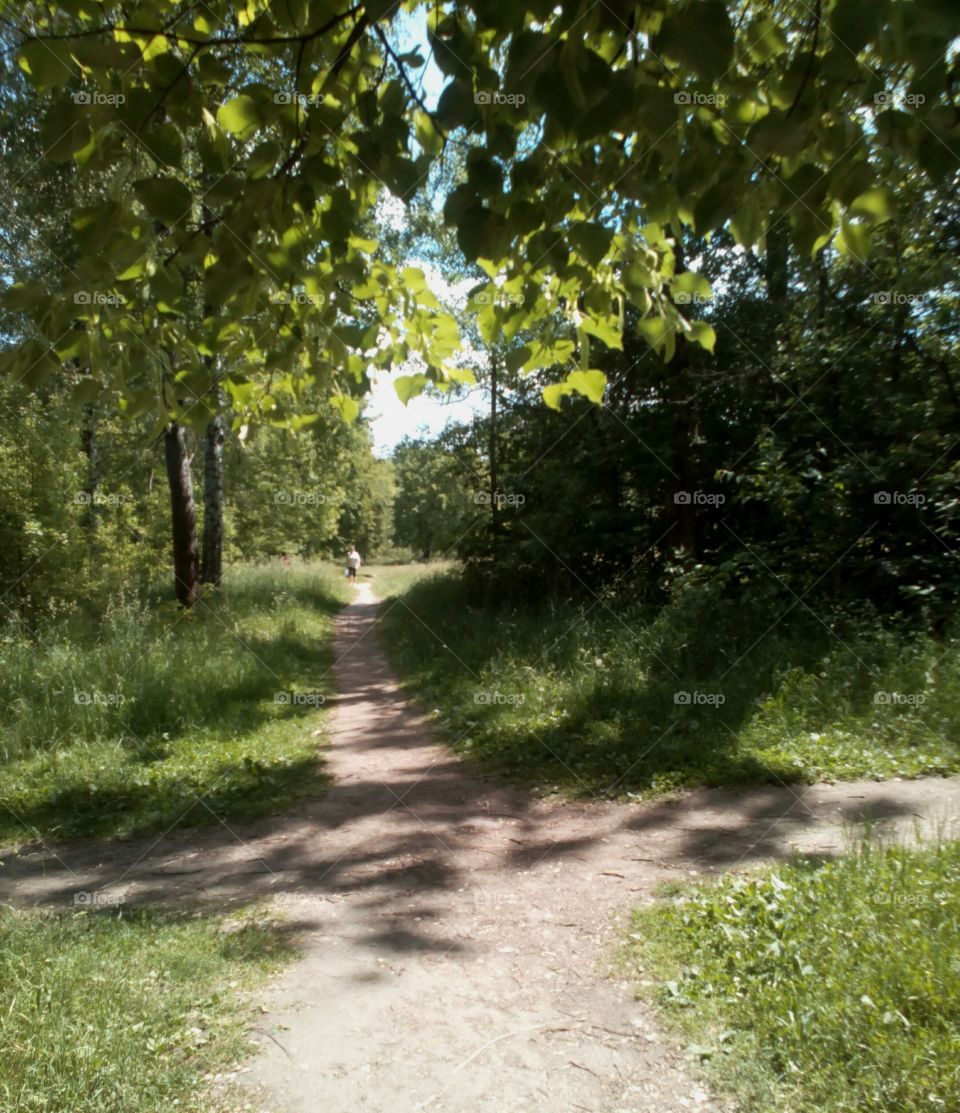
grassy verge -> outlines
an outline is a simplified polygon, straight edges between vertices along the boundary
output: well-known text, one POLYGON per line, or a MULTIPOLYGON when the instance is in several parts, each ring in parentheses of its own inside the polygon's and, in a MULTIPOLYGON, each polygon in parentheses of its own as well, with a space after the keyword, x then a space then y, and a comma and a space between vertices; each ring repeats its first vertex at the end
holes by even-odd
POLYGON ((666 1014, 717 1084, 736 1094, 745 1113, 909 1113, 960 1109, 960 965, 960 843, 919 850, 864 845, 848 856, 822 864, 800 863, 700 887, 635 913, 629 954, 636 968, 654 972, 644 991, 660 998, 666 1014))
POLYGON ((99 631, 64 619, 31 639, 13 631, 0 645, 0 840, 22 840, 38 834, 53 836, 126 835, 162 829, 180 821, 193 825, 215 822, 214 816, 244 818, 280 809, 296 797, 321 790, 325 782, 316 750, 332 659, 328 643, 333 617, 347 593, 330 566, 270 566, 231 570, 226 584, 185 616, 168 603, 119 603, 104 613, 99 631))
POLYGON ((454 561, 436 561, 427 563, 385 564, 374 564, 364 567, 359 574, 361 582, 368 581, 377 597, 386 600, 392 600, 404 594, 419 581, 437 576, 451 571, 455 566, 454 561))
POLYGON ((168 1113, 175 1108, 203 1111, 222 1108, 209 1094, 209 1076, 233 1063, 245 1050, 245 1011, 236 991, 254 986, 275 969, 291 947, 278 927, 251 918, 231 925, 200 915, 137 912, 75 913, 60 916, 0 910, 0 1107, 8 1111, 58 1113, 168 1113))
POLYGON ((658 610, 628 602, 542 605, 532 608, 476 603, 456 573, 413 582, 403 596, 403 604, 385 612, 382 626, 394 664, 409 687, 436 713, 452 743, 491 770, 536 788, 581 793, 648 795, 687 785, 913 776, 960 771, 960 661, 948 640, 883 627, 875 616, 829 618, 828 622, 778 599, 734 602, 707 588, 682 592, 668 607, 658 610))

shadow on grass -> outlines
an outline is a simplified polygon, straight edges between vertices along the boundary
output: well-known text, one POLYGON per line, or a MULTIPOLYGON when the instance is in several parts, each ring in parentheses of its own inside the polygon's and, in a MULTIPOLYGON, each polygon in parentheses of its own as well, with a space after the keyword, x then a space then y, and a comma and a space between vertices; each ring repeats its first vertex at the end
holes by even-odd
MULTIPOLYGON (((180 823, 203 826, 222 820, 254 818, 283 808, 294 800, 320 793, 327 783, 313 735, 332 683, 327 676, 333 659, 329 641, 330 620, 341 606, 321 577, 255 574, 221 593, 217 592, 190 618, 171 627, 158 618, 130 641, 129 696, 116 706, 70 709, 73 718, 50 732, 51 746, 29 749, 0 769, 0 838, 136 835, 180 823), (293 620, 304 612, 313 620, 304 630, 293 620), (247 637, 247 627, 263 619, 263 628, 247 637), (154 676, 150 660, 160 660, 154 676)), ((82 666, 89 661, 92 677, 98 666, 106 686, 111 678, 95 656, 84 657, 85 647, 70 646, 82 666)))
MULTIPOLYGON (((841 793, 825 804, 818 788, 807 793, 776 785, 738 791, 708 789, 629 807, 544 803, 509 785, 471 775, 456 758, 436 745, 422 717, 405 704, 373 636, 375 608, 358 604, 341 634, 344 650, 338 666, 338 682, 350 701, 366 701, 370 712, 337 735, 338 778, 321 798, 293 813, 237 827, 224 822, 199 831, 179 825, 157 837, 126 842, 35 845, 6 857, 0 875, 0 899, 62 908, 71 905, 80 889, 136 905, 171 905, 223 909, 284 893, 284 913, 372 954, 484 955, 490 937, 464 932, 463 909, 470 902, 478 916, 491 898, 515 898, 518 907, 538 907, 547 890, 580 900, 626 900, 635 888, 606 890, 601 875, 643 886, 661 877, 660 868, 725 868, 765 857, 788 857, 796 836, 829 828, 830 839, 805 843, 822 854, 824 841, 840 842, 827 808, 856 803, 841 793)), ((394 977, 379 965, 358 960, 342 976, 356 983, 394 977)), ((907 807, 892 794, 883 810, 893 818, 907 807)), ((225 801, 233 810, 243 807, 243 792, 225 801)))
POLYGON ((321 794, 330 783, 317 756, 311 755, 295 761, 261 761, 247 756, 237 763, 211 767, 198 777, 185 768, 166 779, 157 778, 145 784, 127 783, 121 786, 72 783, 36 800, 31 806, 15 807, 16 825, 4 821, 0 833, 22 839, 34 831, 52 837, 130 837, 175 826, 206 827, 225 821, 249 820, 280 811, 295 801, 321 794))
POLYGON ((440 712, 458 752, 516 783, 585 796, 663 792, 678 787, 794 783, 808 779, 817 756, 796 757, 794 740, 816 738, 816 726, 836 715, 870 721, 878 675, 895 658, 889 639, 858 641, 838 670, 836 655, 846 644, 837 630, 775 596, 735 604, 710 592, 660 608, 562 603, 525 608, 489 602, 475 606, 463 581, 451 575, 421 581, 404 596, 404 606, 384 613, 382 624, 392 659, 410 690, 440 712), (777 726, 758 744, 754 723, 770 699, 777 700, 777 726), (818 691, 814 684, 836 672, 843 688, 818 691))

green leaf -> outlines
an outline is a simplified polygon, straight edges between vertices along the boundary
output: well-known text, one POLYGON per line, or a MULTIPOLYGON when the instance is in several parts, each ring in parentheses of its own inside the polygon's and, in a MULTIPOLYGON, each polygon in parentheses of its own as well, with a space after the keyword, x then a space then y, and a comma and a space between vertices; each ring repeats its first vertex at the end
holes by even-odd
POLYGON ((652 317, 638 321, 637 330, 646 342, 655 349, 660 350, 667 342, 668 337, 672 336, 674 329, 662 317, 652 317))
POLYGON ((722 77, 731 63, 734 44, 734 36, 728 13, 728 5, 721 0, 695 0, 678 11, 671 5, 656 40, 656 50, 675 60, 693 73, 709 81, 722 77))
POLYGON ((861 194, 852 202, 850 209, 851 215, 865 218, 875 223, 882 223, 891 219, 895 215, 891 199, 886 190, 876 187, 861 194))
POLYGON ((572 390, 584 395, 591 401, 598 404, 602 402, 604 390, 607 382, 607 376, 600 370, 587 370, 585 371, 573 371, 567 377, 566 382, 572 390))
POLYGON ((863 223, 843 220, 836 241, 838 250, 843 254, 851 256, 863 262, 869 254, 870 246, 870 233, 869 226, 863 223))
POLYGON ((571 230, 569 238, 578 253, 592 266, 596 267, 602 260, 609 249, 613 236, 613 232, 594 222, 585 222, 577 225, 571 230))
POLYGON ((443 139, 433 122, 432 118, 425 112, 421 110, 417 110, 414 115, 415 136, 418 143, 423 150, 431 155, 438 154, 443 146, 443 139))
POLYGON ((753 21, 749 26, 746 37, 747 43, 747 49, 754 61, 765 62, 782 53, 787 49, 788 44, 783 30, 770 16, 763 16, 753 21))
POLYGON ((394 381, 395 390, 402 403, 406 405, 410 399, 422 393, 429 380, 426 375, 419 373, 414 375, 402 376, 397 377, 394 381))
POLYGON ((697 231, 703 233, 721 226, 735 211, 742 198, 742 184, 739 178, 733 175, 727 175, 713 185, 697 200, 694 210, 694 221, 697 231))
POLYGON ((360 408, 358 402, 352 397, 348 395, 335 395, 330 400, 332 407, 339 412, 344 422, 350 426, 354 423, 359 414, 360 408))
POLYGON ((260 106, 253 98, 245 94, 240 94, 224 104, 217 110, 217 121, 222 128, 242 140, 250 139, 262 124, 262 117, 260 106))
POLYGON ((602 320, 585 316, 579 326, 584 332, 601 340, 608 348, 622 350, 622 335, 616 317, 611 316, 602 320))
POLYGON ((830 28, 839 42, 851 52, 857 54, 872 40, 885 16, 888 5, 887 0, 836 0, 830 18, 830 28))
POLYGON ((742 247, 751 247, 759 240, 762 233, 762 215, 756 198, 748 197, 739 210, 735 213, 730 222, 730 228, 737 243, 742 247))
POLYGON ((688 299, 696 298, 706 300, 712 299, 712 288, 710 283, 704 276, 697 273, 688 271, 677 276, 673 281, 673 287, 676 292, 688 295, 688 299))
POLYGON ((180 219, 189 213, 192 207, 192 195, 184 184, 172 178, 143 179, 134 183, 133 189, 136 197, 143 204, 149 215, 169 226, 176 224, 180 219))
POLYGON ((420 268, 412 267, 404 267, 400 273, 400 277, 403 284, 411 293, 418 293, 422 291, 426 288, 426 279, 424 273, 420 268))
POLYGON ((689 335, 690 339, 697 343, 708 352, 713 353, 716 341, 716 334, 714 328, 704 321, 695 321, 690 323, 689 328, 689 335))
POLYGON ((18 312, 29 311, 42 303, 46 296, 46 291, 43 285, 37 280, 32 280, 24 283, 16 283, 5 290, 0 298, 0 305, 7 309, 18 312))
POLYGON ((55 42, 29 41, 22 46, 18 58, 18 64, 34 86, 41 89, 58 88, 79 76, 79 71, 70 59, 70 49, 67 42, 55 42))
POLYGON ((551 384, 543 388, 542 394, 545 402, 548 407, 555 410, 559 410, 561 399, 570 393, 571 389, 566 382, 557 384, 551 384))
POLYGON ((519 371, 533 354, 531 348, 526 346, 522 346, 508 352, 505 357, 505 363, 508 370, 514 373, 519 371))
POLYGON ((67 161, 90 142, 91 134, 88 125, 81 119, 77 118, 76 107, 68 97, 64 97, 53 106, 44 119, 40 135, 45 157, 50 161, 59 162, 67 161))

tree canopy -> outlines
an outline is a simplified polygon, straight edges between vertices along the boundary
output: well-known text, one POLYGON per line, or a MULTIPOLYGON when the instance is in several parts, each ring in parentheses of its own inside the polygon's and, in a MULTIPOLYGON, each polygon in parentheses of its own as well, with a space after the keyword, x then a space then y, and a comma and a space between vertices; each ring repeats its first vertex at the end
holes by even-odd
POLYGON ((552 405, 570 390, 599 401, 605 381, 590 344, 619 349, 626 304, 640 311, 639 332, 668 359, 682 337, 710 350, 716 336, 682 298, 707 289, 676 251, 681 228, 704 235, 726 226, 745 249, 782 230, 804 256, 830 244, 863 263, 875 229, 896 216, 896 186, 913 167, 934 178, 956 171, 957 8, 948 0, 725 3, 717 0, 639 4, 429 5, 429 47, 446 83, 433 110, 417 89, 424 53, 398 47, 397 27, 422 3, 341 5, 298 0, 282 5, 220 0, 202 8, 152 0, 129 5, 63 0, 5 16, 7 77, 14 66, 28 81, 12 97, 39 112, 44 161, 70 165, 88 186, 66 204, 76 261, 59 282, 33 277, 6 291, 5 306, 30 316, 23 341, 2 357, 7 373, 33 383, 73 360, 91 369, 79 395, 118 395, 123 410, 205 421, 217 405, 213 373, 237 419, 292 420, 305 380, 321 380, 346 417, 354 416, 368 366, 393 367, 415 354, 424 369, 397 382, 406 394, 449 376, 457 324, 439 309, 420 272, 380 257, 368 223, 383 189, 409 201, 452 143, 465 148, 465 178, 443 200, 462 252, 490 278, 473 302, 484 338, 509 337, 535 322, 538 338, 510 353, 515 367, 567 366, 569 374, 546 395, 552 405))

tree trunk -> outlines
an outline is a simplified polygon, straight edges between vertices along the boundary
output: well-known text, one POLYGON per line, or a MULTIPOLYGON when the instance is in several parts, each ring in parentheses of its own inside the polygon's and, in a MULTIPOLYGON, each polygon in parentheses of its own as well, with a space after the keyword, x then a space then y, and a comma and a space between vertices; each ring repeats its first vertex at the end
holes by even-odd
POLYGON ((499 523, 498 474, 497 459, 497 413, 498 391, 498 372, 496 355, 491 353, 491 398, 490 421, 489 455, 491 513, 491 547, 495 556, 497 547, 499 523))
POLYGON ((775 225, 766 238, 765 275, 767 302, 766 323, 767 327, 766 360, 768 370, 775 376, 781 375, 788 335, 787 329, 789 300, 790 266, 789 229, 786 220, 778 215, 775 225))
POLYGON ((84 489, 84 498, 87 508, 83 521, 84 527, 92 534, 96 533, 98 522, 98 506, 99 484, 97 432, 95 410, 91 403, 83 407, 81 434, 81 446, 87 461, 86 478, 84 489))
POLYGON ((224 528, 223 521, 223 447, 225 439, 225 431, 222 417, 218 414, 207 426, 205 438, 204 505, 203 546, 201 572, 200 576, 202 583, 220 584, 222 576, 222 555, 224 528))
POLYGON ((166 429, 164 435, 165 456, 171 500, 174 574, 176 598, 183 606, 190 607, 196 602, 200 594, 198 550, 196 528, 196 515, 190 466, 191 456, 187 448, 185 429, 178 423, 173 421, 166 429))
POLYGON ((698 422, 693 395, 693 385, 688 374, 686 342, 681 339, 678 343, 678 352, 675 358, 681 365, 672 367, 673 376, 667 388, 667 397, 673 411, 671 437, 671 467, 673 476, 668 486, 668 520, 671 524, 667 539, 668 545, 679 553, 685 566, 692 566, 697 556, 697 470, 694 458, 694 448, 698 433, 698 422))
MULTIPOLYGON (((691 375, 691 351, 684 337, 678 337, 675 356, 664 382, 665 397, 672 410, 671 431, 671 469, 673 474, 667 489, 667 520, 671 525, 666 539, 669 547, 679 553, 685 567, 692 567, 697 555, 697 471, 694 453, 699 427, 694 386, 691 375)), ((678 272, 685 268, 685 260, 682 245, 678 240, 675 249, 675 265, 678 272)))

